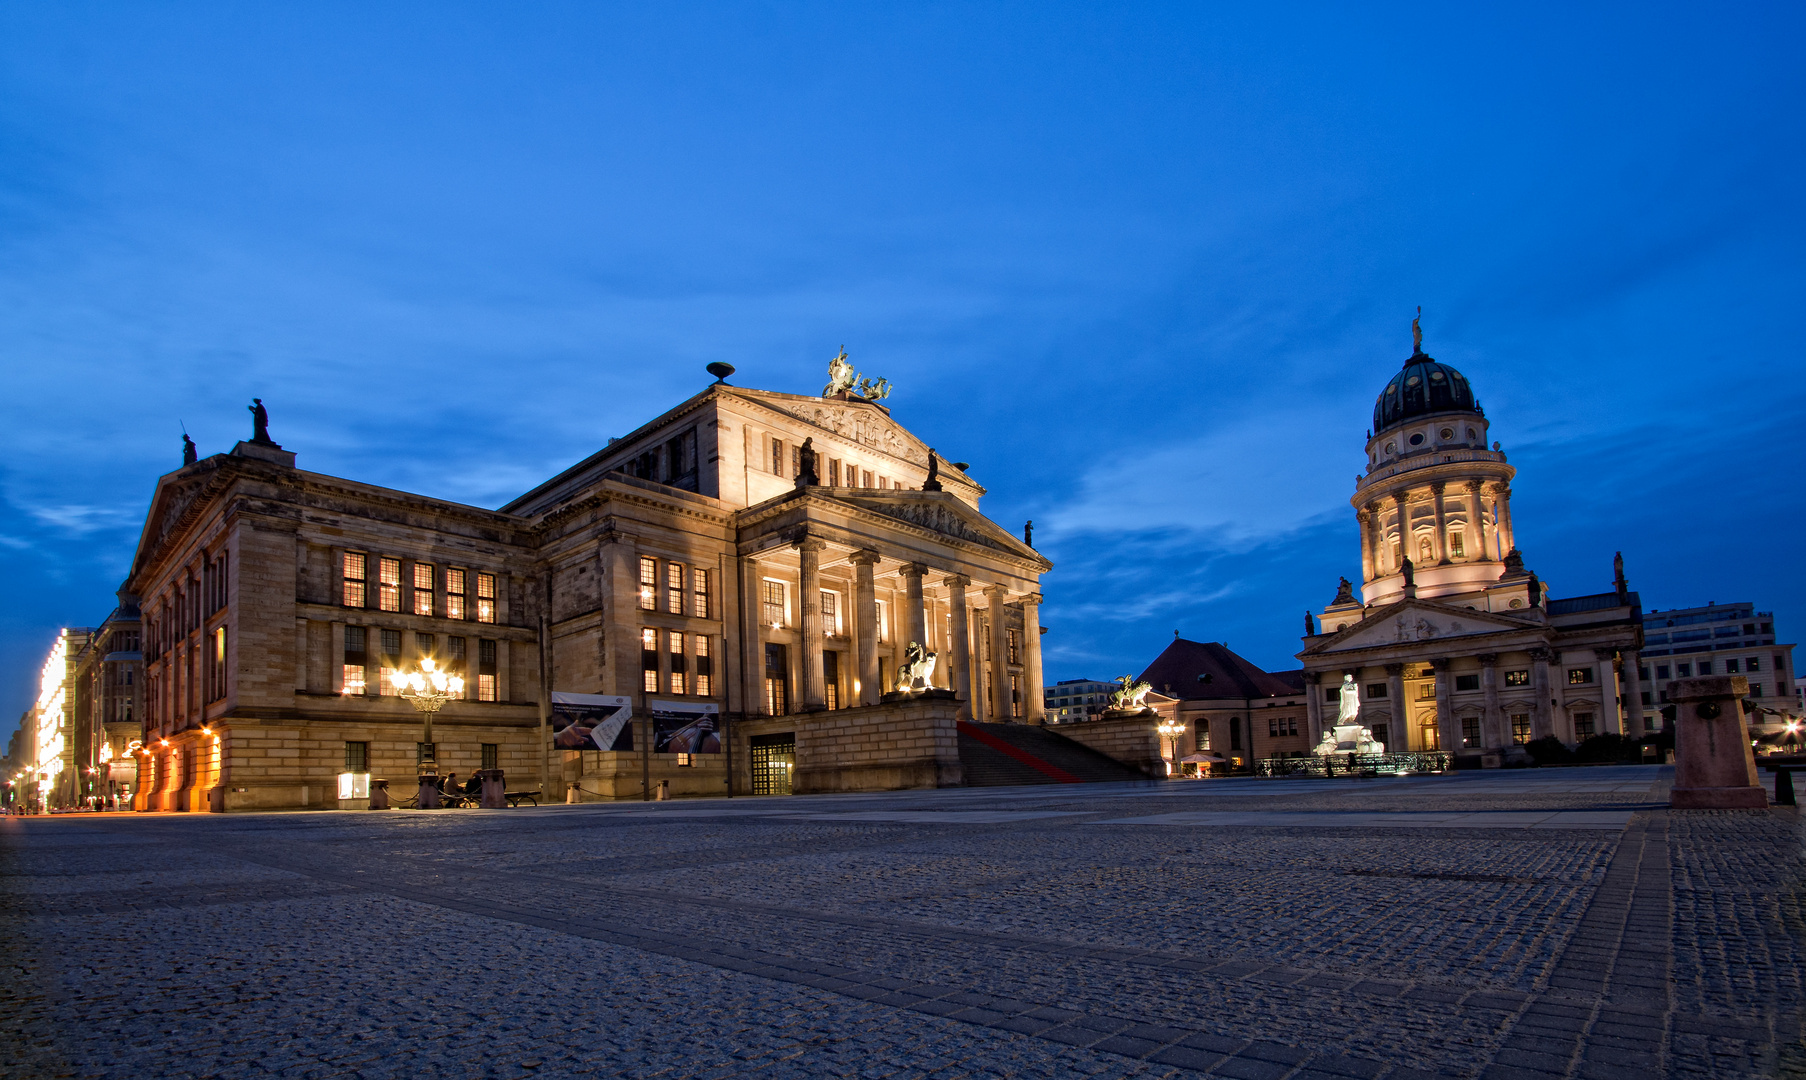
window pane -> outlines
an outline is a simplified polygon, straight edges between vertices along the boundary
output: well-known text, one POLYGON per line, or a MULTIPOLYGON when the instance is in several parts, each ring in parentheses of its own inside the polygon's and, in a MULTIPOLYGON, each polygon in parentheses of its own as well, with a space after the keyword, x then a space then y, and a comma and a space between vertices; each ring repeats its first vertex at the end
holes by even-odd
POLYGON ((496 619, 496 583, 494 575, 480 572, 476 574, 477 598, 477 621, 481 623, 494 623, 496 619))
POLYGON ((379 607, 381 611, 400 612, 400 559, 383 557, 378 559, 379 607))
POLYGON ((343 587, 342 604, 347 607, 363 608, 366 604, 366 585, 365 578, 366 568, 365 555, 358 553, 345 553, 343 557, 343 587))
POLYGON ((641 610, 656 610, 655 591, 657 582, 656 571, 656 560, 649 557, 640 557, 639 606, 641 610))

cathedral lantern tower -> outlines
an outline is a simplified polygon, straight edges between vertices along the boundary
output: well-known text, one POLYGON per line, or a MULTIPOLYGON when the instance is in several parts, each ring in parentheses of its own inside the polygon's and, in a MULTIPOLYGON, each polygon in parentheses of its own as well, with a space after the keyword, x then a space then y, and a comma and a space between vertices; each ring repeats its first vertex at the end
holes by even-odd
POLYGON ((1362 597, 1365 604, 1391 603, 1407 593, 1427 598, 1484 592, 1510 570, 1505 560, 1514 550, 1509 505, 1512 468, 1498 449, 1488 449, 1488 422, 1466 376, 1423 352, 1419 320, 1413 319, 1413 353, 1377 396, 1367 448, 1368 465, 1351 500, 1360 525, 1363 574, 1362 597))

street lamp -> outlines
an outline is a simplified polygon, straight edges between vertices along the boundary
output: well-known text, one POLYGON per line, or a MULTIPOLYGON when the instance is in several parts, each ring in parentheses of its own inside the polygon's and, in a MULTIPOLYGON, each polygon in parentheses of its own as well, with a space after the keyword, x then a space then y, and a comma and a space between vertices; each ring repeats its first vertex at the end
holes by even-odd
POLYGON ((427 657, 420 660, 417 669, 411 672, 388 670, 384 672, 398 691, 423 717, 422 744, 418 768, 421 779, 422 808, 427 808, 427 776, 433 777, 433 792, 437 791, 436 751, 432 729, 433 717, 449 699, 463 693, 464 681, 460 676, 439 670, 434 659, 427 657))
POLYGON ((1173 777, 1178 771, 1178 755, 1177 750, 1179 737, 1184 733, 1185 725, 1175 719, 1164 719, 1157 726, 1157 731, 1161 736, 1172 740, 1173 747, 1172 760, 1168 765, 1169 771, 1168 775, 1173 777))

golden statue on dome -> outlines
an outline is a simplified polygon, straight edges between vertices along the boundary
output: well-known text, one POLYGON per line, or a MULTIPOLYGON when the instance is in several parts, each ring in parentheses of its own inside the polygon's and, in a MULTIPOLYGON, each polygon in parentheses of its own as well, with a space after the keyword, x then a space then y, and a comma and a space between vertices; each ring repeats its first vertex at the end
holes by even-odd
POLYGON ((1413 356, 1423 355, 1422 345, 1421 316, 1421 304, 1417 308, 1417 317, 1412 320, 1413 356))

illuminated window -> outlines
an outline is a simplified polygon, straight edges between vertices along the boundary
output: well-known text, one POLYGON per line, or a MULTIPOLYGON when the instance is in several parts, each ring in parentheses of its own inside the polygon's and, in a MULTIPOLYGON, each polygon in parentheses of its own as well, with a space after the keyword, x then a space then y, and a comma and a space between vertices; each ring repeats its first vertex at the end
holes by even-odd
POLYGON ((773 439, 771 443, 772 450, 771 467, 772 474, 780 477, 785 475, 784 465, 785 463, 784 444, 781 440, 773 439))
POLYGON ((378 577, 378 589, 379 609, 386 612, 397 612, 401 611, 400 594, 400 582, 401 566, 399 558, 379 558, 378 577))
POLYGON ((349 626, 344 629, 344 643, 342 663, 342 694, 367 694, 366 672, 367 660, 365 627, 349 626))
POLYGON ((480 572, 476 574, 477 618, 478 623, 496 623, 496 580, 494 575, 480 572))
POLYGON ((650 557, 641 557, 639 561, 639 609, 649 611, 656 610, 657 561, 650 557))
POLYGON ((876 638, 879 643, 887 643, 890 636, 888 630, 888 603, 883 600, 875 600, 876 638))
POLYGON ((1007 663, 1012 664, 1020 664, 1018 631, 1009 628, 1006 632, 1006 641, 1007 663))
POLYGON ((873 474, 869 471, 862 471, 862 487, 869 489, 873 487, 873 474))
POLYGON ((445 574, 446 608, 445 614, 448 619, 466 619, 466 573, 463 569, 449 568, 445 574))
POLYGON ((800 476, 802 471, 801 467, 800 446, 793 445, 791 448, 791 455, 790 459, 791 469, 789 475, 793 477, 800 476))
POLYGON ((1527 744, 1531 737, 1531 721, 1528 713, 1512 713, 1510 717, 1513 741, 1518 744, 1527 744))
POLYGON ((1509 687, 1524 686, 1529 684, 1530 674, 1527 669, 1505 671, 1505 685, 1509 687))
POLYGON ((1451 531, 1449 538, 1451 556, 1458 558, 1465 557, 1463 533, 1459 530, 1451 531))
POLYGON ((676 631, 667 631, 667 649, 670 655, 669 672, 669 693, 680 695, 687 693, 687 667, 683 633, 676 631))
POLYGON ((429 616, 434 615, 434 592, 435 586, 433 565, 416 563, 413 569, 413 610, 416 615, 429 616))
POLYGON ((1194 729, 1195 749, 1201 752, 1211 750, 1210 726, 1207 720, 1201 719, 1195 722, 1194 729))
POLYGON ((680 615, 684 614, 684 594, 685 578, 684 567, 681 563, 671 562, 666 564, 666 613, 680 615))
POLYGON ((826 482, 828 486, 836 487, 840 486, 841 470, 841 461, 835 457, 828 460, 826 482))
POLYGON ((785 583, 767 579, 762 582, 762 590, 761 620, 763 624, 774 627, 779 627, 787 624, 787 596, 785 583))
POLYGON ((415 649, 417 657, 428 657, 438 659, 435 635, 427 633, 415 633, 416 645, 415 649))
POLYGON ((655 693, 659 690, 658 647, 658 631, 653 628, 643 628, 642 633, 642 669, 643 673, 642 686, 644 691, 655 693))
POLYGON ((1418 696, 1419 700, 1432 700, 1435 696, 1435 685, 1431 682, 1425 682, 1418 685, 1418 696))
POLYGON ((833 710, 840 708, 839 679, 839 654, 830 650, 823 653, 824 691, 826 709, 833 710))
POLYGON ((477 700, 488 702, 498 701, 498 650, 496 640, 480 639, 478 645, 478 653, 477 700))
MULTIPOLYGON (((461 636, 452 636, 447 638, 447 670, 462 677, 466 671, 466 639, 461 636)), ((474 690, 467 679, 466 695, 471 694, 474 690)))
POLYGON ((820 593, 820 609, 822 617, 822 627, 823 633, 831 635, 839 635, 843 633, 840 621, 839 607, 837 594, 823 589, 820 593))
POLYGON ((227 669, 227 629, 223 625, 213 630, 209 669, 209 701, 216 701, 226 697, 227 669))
POLYGON ((360 553, 345 552, 342 561, 342 604, 347 607, 362 608, 366 606, 366 556, 360 553))
POLYGON ((692 616, 699 618, 709 618, 709 574, 707 570, 698 568, 693 570, 692 576, 693 596, 692 616))
POLYGON ((1578 685, 1589 684, 1594 681, 1594 669, 1590 667, 1568 669, 1568 681, 1570 685, 1578 685))
POLYGON ((713 696, 711 639, 705 635, 696 635, 695 639, 696 687, 695 691, 698 696, 713 696))

